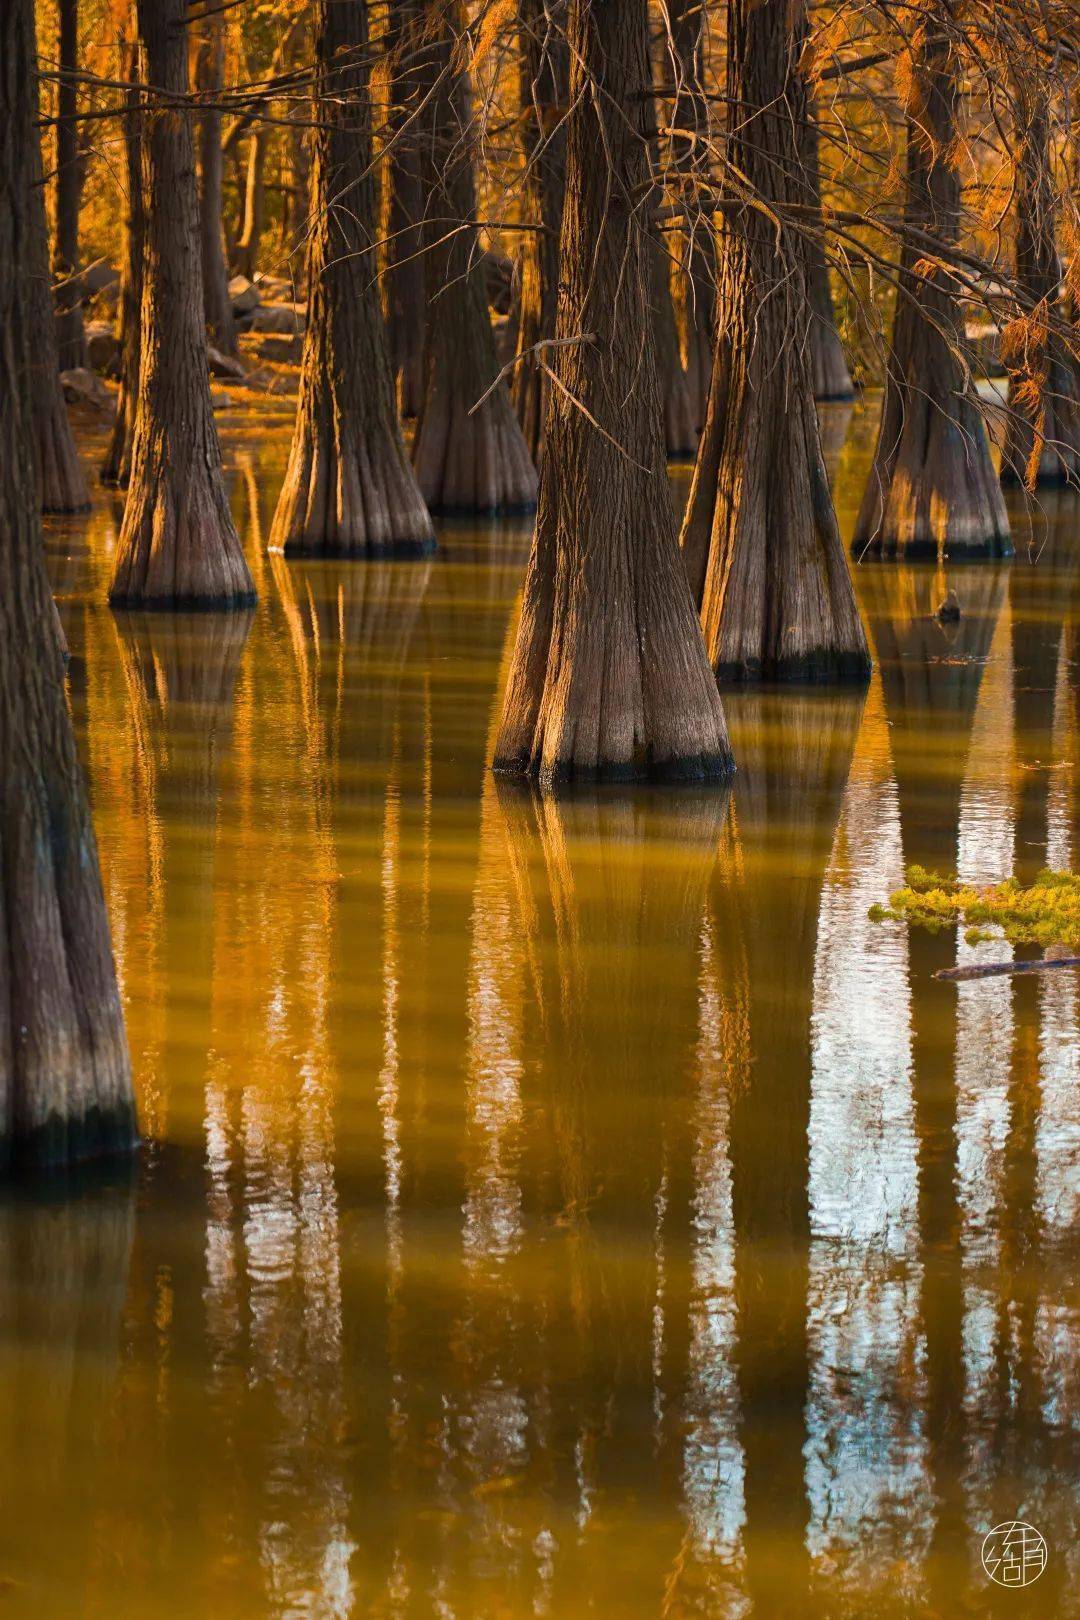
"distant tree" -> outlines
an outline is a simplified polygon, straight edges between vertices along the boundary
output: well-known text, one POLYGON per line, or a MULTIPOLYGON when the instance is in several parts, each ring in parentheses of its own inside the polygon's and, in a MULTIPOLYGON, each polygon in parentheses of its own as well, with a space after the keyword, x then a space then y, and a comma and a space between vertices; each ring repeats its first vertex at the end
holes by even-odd
POLYGON ((80 212, 82 185, 82 165, 77 114, 79 58, 79 0, 58 0, 59 41, 58 46, 59 76, 57 94, 55 211, 56 224, 53 266, 57 285, 56 318, 60 369, 85 367, 88 361, 82 304, 83 293, 80 258, 80 212))
POLYGON ((1013 80, 1013 102, 1016 121, 1015 208, 1015 278, 1024 307, 1020 318, 1003 334, 1003 353, 1011 368, 1000 477, 1006 482, 1025 479, 1032 484, 1080 482, 1080 332, 1067 336, 1061 299, 1062 269, 1056 242, 1057 197, 1051 168, 1049 90, 1046 76, 1035 63, 1019 61, 1013 80))
MULTIPOLYGON (((27 283, 24 310, 28 328, 25 354, 29 368, 32 439, 37 490, 41 511, 63 513, 88 511, 91 499, 86 476, 75 443, 59 374, 58 337, 49 262, 49 252, 40 143, 35 129, 22 179, 28 189, 24 217, 28 236, 26 254, 27 283)), ((35 125, 38 117, 38 89, 36 73, 31 85, 35 125)))
POLYGON ((46 575, 34 480, 31 406, 28 387, 28 287, 38 267, 30 255, 27 178, 35 163, 34 17, 31 0, 9 0, 0 10, 0 1150, 5 1158, 50 1165, 134 1147, 136 1139, 133 1091, 94 837, 67 704, 54 608, 46 575))
POLYGON ((726 142, 730 170, 747 190, 727 212, 720 250, 717 339, 708 412, 682 532, 682 544, 692 591, 700 604, 706 647, 718 677, 790 679, 867 678, 871 665, 827 479, 811 382, 809 258, 804 230, 776 226, 804 202, 801 149, 808 108, 800 61, 806 37, 805 16, 785 0, 731 0, 728 12, 727 92, 740 111, 726 142))
MULTIPOLYGON (((152 111, 145 119, 145 174, 148 199, 141 321, 142 345, 130 482, 110 595, 112 602, 228 608, 249 605, 254 598, 253 582, 229 511, 210 396, 203 309, 198 202, 190 116, 169 107, 152 111)), ((186 0, 137 0, 139 34, 149 93, 176 100, 187 96, 186 0)))
POLYGON ((455 45, 464 32, 464 12, 459 0, 428 0, 420 76, 424 99, 423 138, 418 148, 423 161, 425 262, 428 314, 425 338, 425 392, 415 434, 413 458, 421 491, 432 510, 463 513, 530 510, 536 499, 536 472, 514 411, 506 383, 496 380, 499 372, 476 225, 476 191, 471 91, 455 45))
POLYGON ((399 0, 390 7, 385 42, 388 78, 389 105, 382 233, 386 242, 384 301, 401 416, 413 419, 419 414, 424 392, 424 346, 427 316, 421 218, 424 205, 422 165, 418 147, 423 134, 420 98, 424 89, 420 65, 424 34, 425 0, 399 0))
POLYGON ((526 220, 536 228, 525 234, 522 249, 515 367, 510 390, 529 452, 539 466, 550 383, 551 341, 555 335, 559 276, 559 250, 565 182, 566 146, 565 120, 569 78, 569 58, 565 30, 566 0, 519 0, 519 75, 526 220))
POLYGON ((200 233, 205 321, 213 344, 226 355, 237 355, 238 349, 223 242, 223 163, 220 107, 214 103, 220 99, 224 72, 224 40, 223 19, 219 10, 212 10, 200 20, 202 36, 198 43, 197 62, 197 85, 204 98, 199 113, 200 202, 200 233))
POLYGON ((121 36, 118 49, 120 77, 130 87, 124 92, 122 121, 124 197, 121 274, 117 320, 120 360, 120 384, 112 429, 101 469, 102 483, 126 488, 130 480, 133 431, 138 399, 141 350, 141 307, 146 228, 143 167, 142 112, 139 105, 140 64, 137 30, 133 14, 129 14, 127 26, 121 36))
POLYGON ((298 406, 290 459, 271 534, 271 548, 293 553, 424 553, 434 548, 433 527, 404 448, 395 403, 378 285, 365 5, 354 0, 313 0, 316 91, 321 112, 314 139, 313 206, 308 259, 309 306, 298 406))
POLYGON ((1011 554, 1008 517, 991 457, 986 427, 963 364, 964 321, 955 282, 939 262, 941 251, 957 245, 960 232, 960 175, 955 155, 959 133, 961 61, 956 46, 937 14, 936 0, 913 0, 907 9, 908 39, 900 80, 906 85, 907 142, 905 208, 899 284, 878 440, 852 543, 855 555, 951 556, 954 560, 1011 554))

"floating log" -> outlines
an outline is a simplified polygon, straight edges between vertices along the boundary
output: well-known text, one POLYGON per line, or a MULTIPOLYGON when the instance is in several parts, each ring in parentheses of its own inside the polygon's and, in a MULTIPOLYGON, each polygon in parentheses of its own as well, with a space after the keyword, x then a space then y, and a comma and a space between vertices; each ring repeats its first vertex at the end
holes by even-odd
POLYGON ((938 970, 933 976, 937 980, 960 982, 1011 974, 1024 974, 1065 967, 1080 967, 1080 956, 1068 956, 993 963, 973 964, 938 970))

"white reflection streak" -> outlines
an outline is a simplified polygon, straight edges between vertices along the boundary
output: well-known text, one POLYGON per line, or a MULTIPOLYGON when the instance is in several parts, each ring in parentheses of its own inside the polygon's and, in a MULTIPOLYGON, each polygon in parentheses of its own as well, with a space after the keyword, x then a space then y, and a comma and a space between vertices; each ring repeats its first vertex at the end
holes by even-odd
POLYGON ((393 775, 386 788, 381 876, 383 907, 383 1009, 383 1059, 378 1080, 378 1106, 382 1120, 386 1194, 387 1260, 391 1292, 395 1292, 402 1266, 402 1242, 399 1204, 402 1184, 402 1151, 400 1142, 398 1013, 399 993, 399 917, 398 868, 400 857, 400 793, 393 775))
MULTIPOLYGON (((1073 1237, 1080 1222, 1080 1023, 1077 981, 1073 973, 1045 974, 1039 986, 1040 1034, 1040 1105, 1035 1134, 1036 1200, 1045 1251, 1049 1251, 1073 1237)), ((1034 1333, 1042 1387, 1043 1418, 1052 1429, 1080 1428, 1080 1370, 1076 1350, 1080 1329, 1076 1307, 1065 1290, 1052 1296, 1048 1290, 1037 1306, 1034 1333)), ((1070 822, 1070 791, 1077 766, 1076 732, 1070 721, 1070 689, 1067 660, 1063 654, 1058 665, 1053 732, 1055 762, 1067 760, 1069 768, 1053 771, 1048 810, 1048 865, 1055 870, 1071 870, 1073 855, 1070 822)), ((1050 1278, 1061 1274, 1048 1253, 1050 1278)))
POLYGON ((749 1603, 741 1589, 745 1574, 745 1460, 739 1435, 740 1403, 736 1369, 735 1247, 732 1202, 732 1173, 729 1150, 730 1084, 740 1078, 734 1071, 740 1055, 745 1056, 745 1008, 725 1009, 720 991, 711 922, 707 917, 702 927, 698 1057, 699 1089, 695 1128, 687 1432, 683 1453, 683 1489, 695 1554, 702 1563, 715 1567, 728 1591, 725 1615, 745 1613, 749 1603))
MULTIPOLYGON (((1008 977, 960 985, 957 990, 955 1067, 957 1199, 960 1211, 963 1282, 962 1344, 969 1511, 972 1522, 992 1523, 990 1490, 997 1468, 994 1452, 1000 1353, 999 1265, 1006 1198, 1006 1155, 1011 1121, 1009 1093, 1014 1034, 1013 983, 1008 977)), ((984 884, 1003 880, 1012 874, 1014 857, 1012 661, 1008 653, 1009 614, 1000 620, 979 696, 960 801, 957 875, 967 883, 984 884)), ((1011 957, 1011 947, 999 939, 967 944, 963 925, 957 929, 957 961, 964 964, 1011 957)))
POLYGON ((922 1421, 925 1393, 925 1347, 919 1311, 922 1274, 918 1256, 918 1160, 914 1110, 907 935, 869 922, 867 908, 901 880, 903 862, 897 793, 881 762, 857 748, 822 895, 814 976, 809 1166, 811 1236, 808 1311, 810 1369, 805 1456, 810 1518, 806 1542, 818 1579, 856 1604, 884 1582, 918 1602, 930 1537, 927 1441, 922 1421))

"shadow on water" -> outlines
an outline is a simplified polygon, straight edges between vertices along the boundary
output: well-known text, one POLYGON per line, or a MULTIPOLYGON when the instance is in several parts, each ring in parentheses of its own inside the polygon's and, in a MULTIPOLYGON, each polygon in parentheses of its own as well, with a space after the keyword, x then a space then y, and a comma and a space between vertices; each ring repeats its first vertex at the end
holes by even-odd
MULTIPOLYGON (((69 1202, 5 1198, 0 1383, 11 1453, 0 1547, 0 1599, 15 1613, 130 1616, 442 1615, 906 1617, 1080 1613, 1071 1518, 1079 1473, 1080 999, 1068 975, 941 986, 932 969, 1004 949, 868 920, 913 861, 983 880, 1076 860, 1080 721, 1075 500, 1046 502, 1033 548, 1004 569, 858 568, 856 579, 878 667, 867 694, 749 690, 724 695, 740 773, 727 791, 593 793, 552 801, 497 781, 487 769, 528 541, 529 525, 447 530, 441 554, 421 564, 286 563, 262 550, 283 464, 284 431, 236 440, 232 497, 261 596, 251 617, 114 616, 103 605, 116 517, 106 500, 80 529, 48 529, 73 660, 72 707, 90 781, 142 1115, 149 1140, 135 1187, 87 1185, 69 1202), (984 1530, 1018 1514, 1046 1532, 1052 1562, 1029 1594, 991 1588, 978 1559, 984 1530), (962 602, 956 625, 933 617, 950 587, 962 602)), ((862 406, 822 422, 842 515, 860 496, 873 414, 862 406)))

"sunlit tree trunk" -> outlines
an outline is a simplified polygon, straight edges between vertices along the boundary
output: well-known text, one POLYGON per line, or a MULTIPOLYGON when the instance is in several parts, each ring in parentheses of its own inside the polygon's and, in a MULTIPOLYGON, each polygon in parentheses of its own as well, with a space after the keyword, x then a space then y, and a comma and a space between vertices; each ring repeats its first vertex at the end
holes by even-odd
POLYGON ((1010 374, 1006 428, 1001 461, 1002 481, 1025 480, 1033 485, 1080 480, 1080 336, 1075 337, 1077 352, 1072 354, 1059 326, 1064 312, 1059 302, 1061 271, 1055 237, 1056 199, 1050 163, 1048 91, 1029 72, 1014 78, 1014 104, 1018 108, 1015 235, 1016 279, 1026 306, 1025 319, 1004 335, 1003 347, 1010 374))
MULTIPOLYGON (((1008 555, 1012 551, 1007 514, 991 459, 987 430, 958 354, 964 339, 963 314, 950 277, 927 263, 927 240, 907 233, 901 250, 900 279, 878 440, 853 539, 854 555, 950 556, 956 559, 1008 555)), ((936 31, 928 0, 921 0, 911 33, 906 77, 908 85, 905 227, 909 233, 927 233, 946 246, 959 238, 960 180, 955 157, 960 95, 960 66, 946 37, 936 31)))
MULTIPOLYGON (((27 166, 21 178, 28 191, 24 218, 27 232, 25 318, 27 322, 26 359, 29 371, 32 441, 39 503, 42 511, 68 513, 89 510, 90 494, 84 469, 77 451, 59 376, 58 337, 52 290, 40 143, 36 132, 27 154, 27 166)), ((36 73, 31 89, 35 124, 39 113, 36 73)))
POLYGON ((651 182, 648 122, 652 115, 646 1, 571 0, 568 21, 572 67, 557 347, 551 364, 558 381, 550 396, 539 510, 516 646, 495 753, 495 769, 539 778, 545 784, 584 778, 718 778, 732 769, 725 722, 678 554, 666 475, 654 333, 649 316, 652 243, 638 213, 623 200, 642 195, 651 182))
MULTIPOLYGON (((731 209, 721 238, 717 341, 708 412, 681 537, 691 589, 700 604, 706 647, 718 677, 796 679, 866 678, 869 656, 829 489, 811 383, 806 242, 800 230, 787 230, 778 244, 776 227, 759 207, 731 209)), ((799 65, 806 20, 784 0, 734 0, 729 10, 728 91, 742 111, 728 139, 728 157, 761 200, 782 207, 802 202, 799 162, 807 95, 799 65)))
POLYGON ((28 259, 27 181, 35 143, 34 13, 29 0, 10 0, 0 11, 0 1144, 4 1156, 54 1164, 135 1145, 134 1099, 94 837, 68 710, 35 496, 28 375, 26 291, 33 268, 28 259))
POLYGON ((457 0, 429 0, 421 76, 426 100, 421 144, 425 202, 423 237, 428 311, 425 345, 425 390, 414 442, 414 463, 421 490, 430 508, 454 514, 530 510, 536 499, 536 474, 504 380, 494 384, 498 367, 476 225, 476 196, 470 86, 458 63, 455 42, 464 31, 464 12, 457 0))
POLYGON ((812 319, 809 332, 811 351, 811 373, 814 398, 820 401, 847 400, 854 395, 854 387, 836 325, 835 313, 821 226, 820 138, 815 110, 808 97, 803 128, 802 172, 807 202, 815 214, 815 224, 807 239, 808 262, 807 273, 812 319))
POLYGON ((520 87, 526 221, 537 228, 524 236, 521 259, 516 352, 519 361, 512 375, 511 393, 529 452, 539 466, 550 382, 546 368, 552 361, 550 344, 555 334, 558 290, 559 246, 565 184, 566 144, 565 119, 569 79, 569 57, 565 36, 566 0, 520 0, 520 87))
POLYGON ((424 203, 421 159, 418 150, 423 128, 420 107, 422 84, 418 54, 422 49, 425 0, 398 0, 390 9, 386 42, 390 103, 387 135, 389 150, 384 171, 383 236, 387 243, 384 298, 400 414, 408 419, 418 416, 422 402, 424 378, 423 359, 427 312, 421 224, 424 203))
POLYGON ((269 130, 265 124, 258 124, 249 139, 242 229, 234 251, 234 267, 237 273, 252 279, 256 273, 263 229, 265 206, 265 164, 269 130))
POLYGON ((313 28, 320 123, 314 135, 313 213, 308 262, 309 308, 298 406, 291 455, 271 534, 271 548, 293 553, 424 553, 435 546, 431 522, 404 448, 396 411, 376 269, 375 197, 371 163, 371 109, 368 80, 366 11, 363 3, 315 0, 313 28))
POLYGON ((223 160, 221 142, 221 111, 213 102, 220 97, 224 75, 224 39, 221 15, 210 14, 206 19, 198 56, 198 87, 207 99, 199 113, 200 200, 200 227, 205 321, 215 348, 228 355, 237 355, 238 349, 223 244, 223 160))
MULTIPOLYGON (((141 307, 146 225, 142 160, 142 114, 138 105, 138 89, 126 92, 122 125, 124 156, 125 199, 120 294, 117 317, 120 352, 120 383, 113 426, 101 470, 102 483, 126 488, 130 480, 132 439, 137 406, 141 349, 141 307)), ((132 19, 127 35, 120 43, 120 77, 133 87, 141 80, 137 32, 132 19)))
MULTIPOLYGON (((145 195, 155 203, 147 211, 142 306, 142 349, 129 490, 109 598, 114 602, 227 608, 251 604, 255 589, 228 507, 206 362, 199 238, 199 214, 190 116, 164 108, 150 112, 145 119, 145 195)), ((175 102, 187 94, 185 0, 138 0, 137 11, 141 46, 148 86, 175 102)))
POLYGON ((56 314, 59 360, 61 370, 87 366, 87 353, 82 307, 82 286, 80 272, 79 220, 81 196, 81 161, 78 147, 77 88, 75 77, 80 67, 78 50, 79 0, 58 0, 59 39, 58 48, 60 75, 57 94, 56 169, 56 225, 53 269, 57 285, 56 314))

